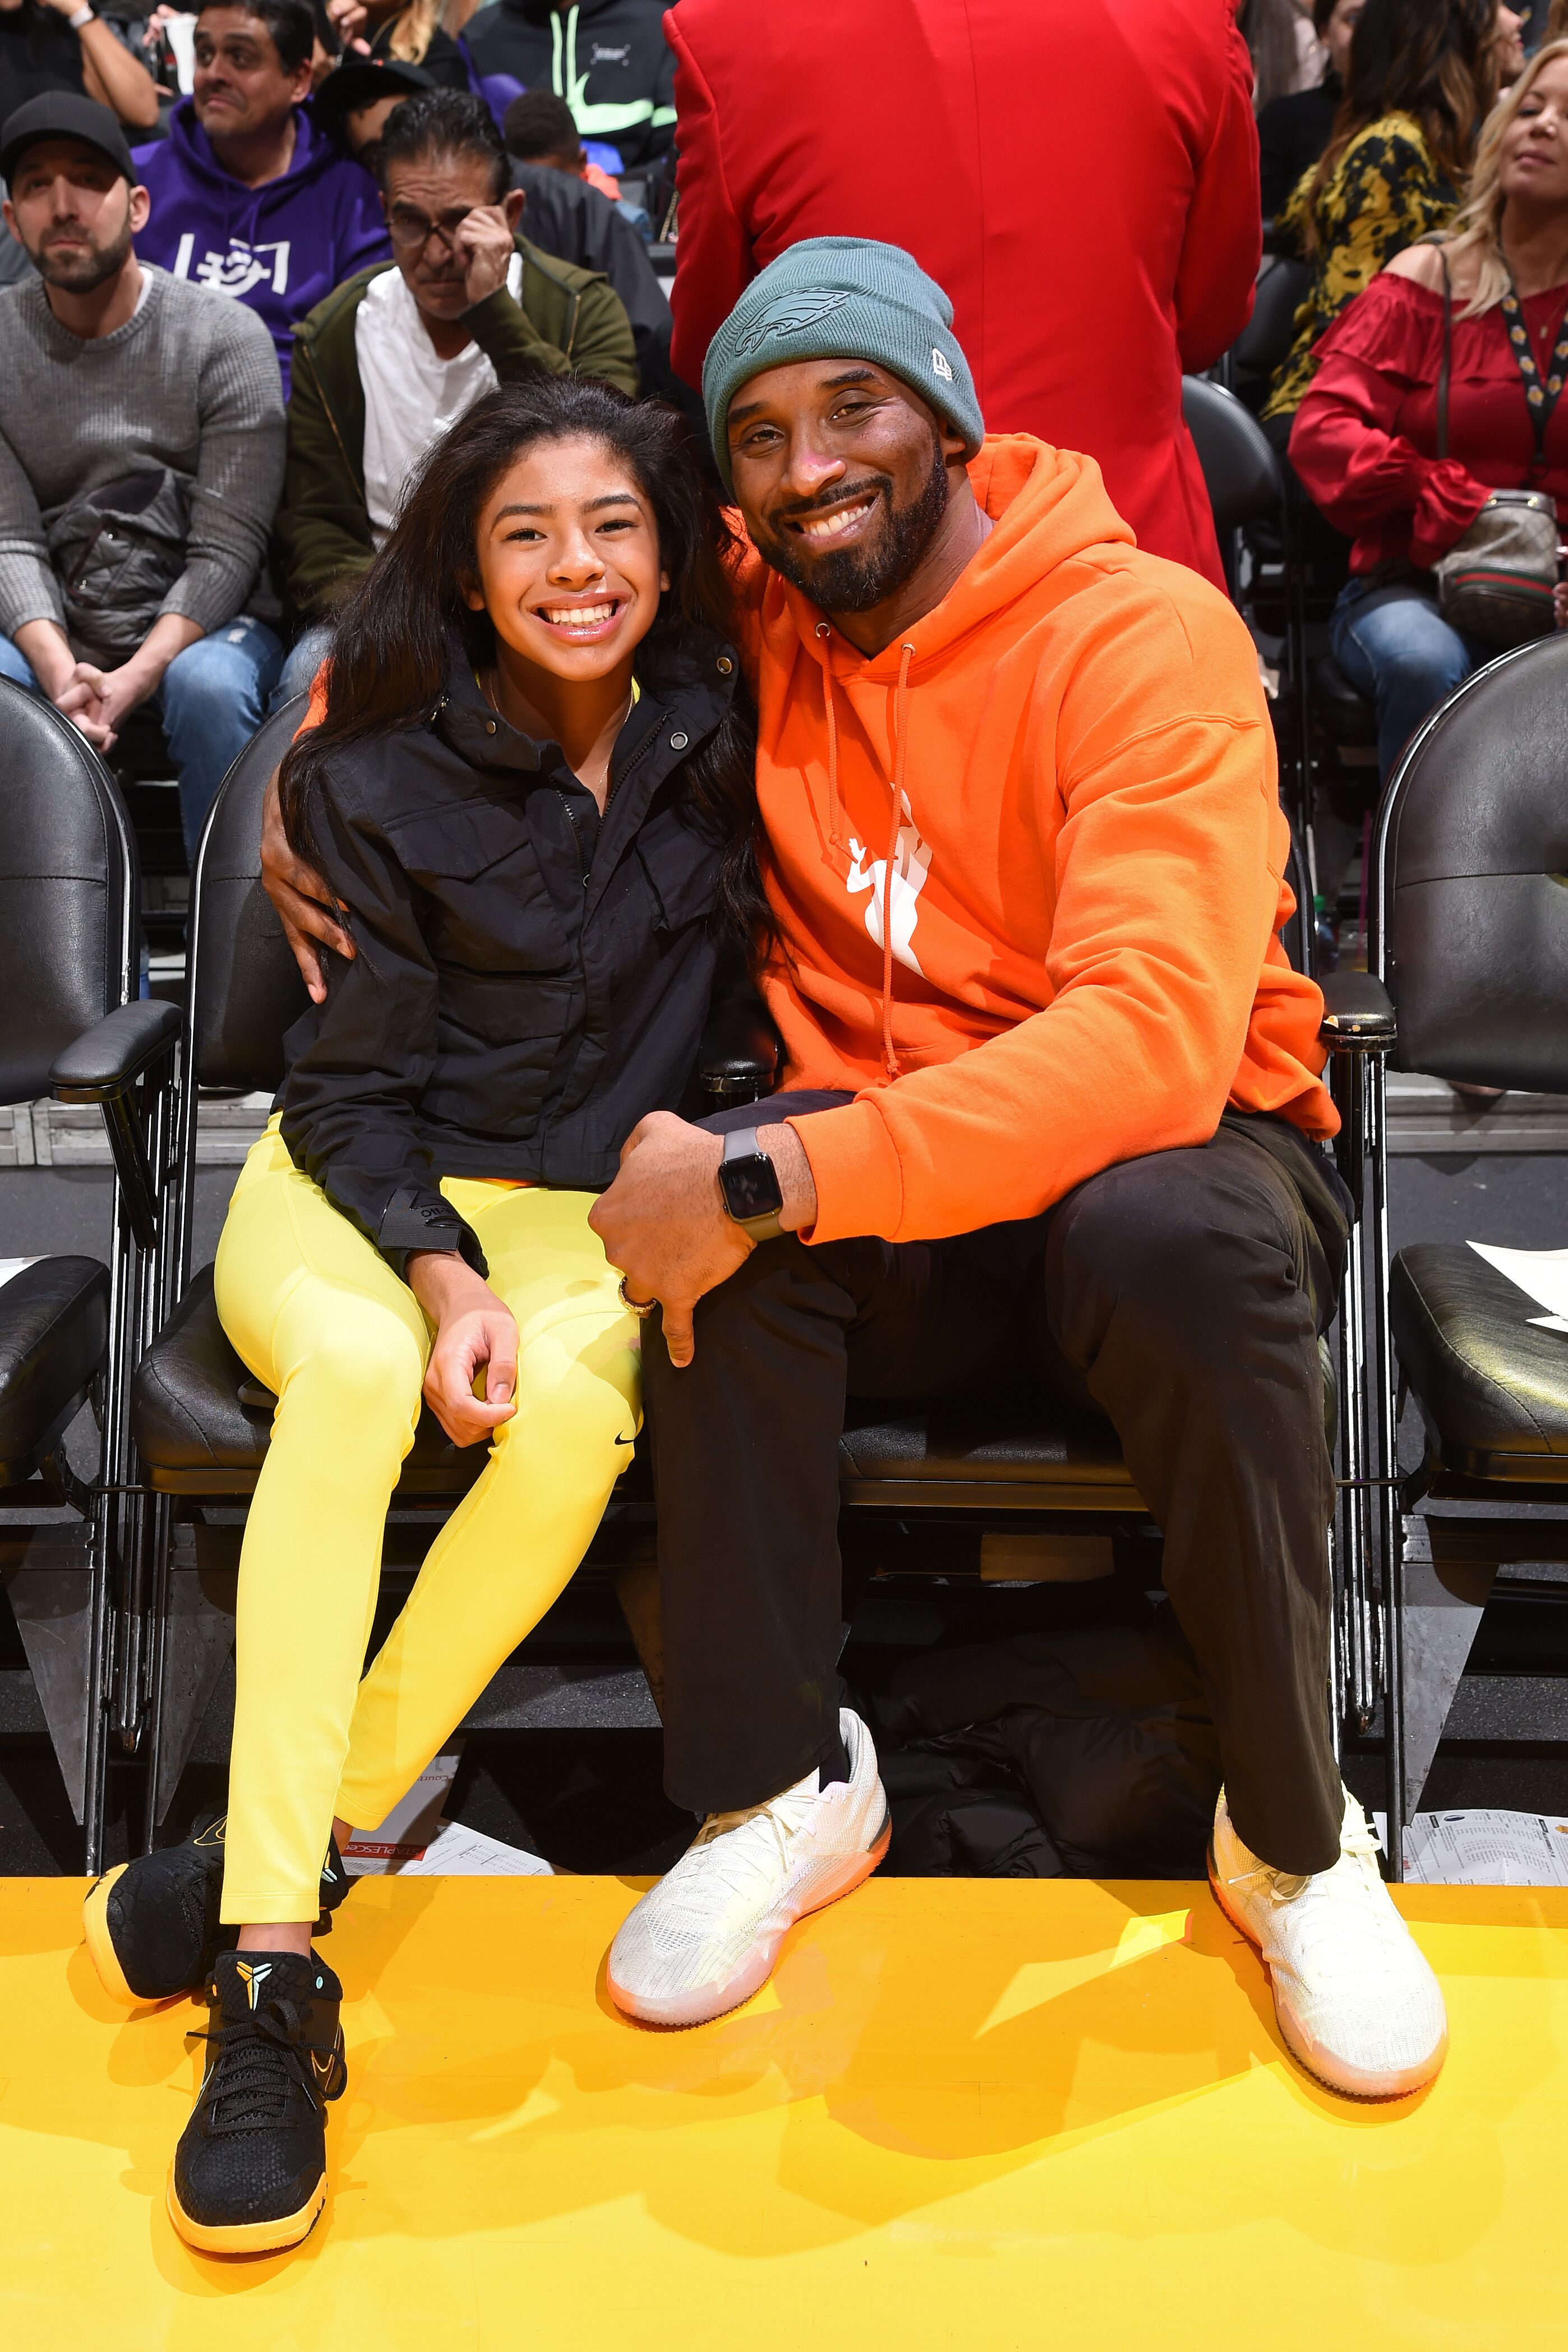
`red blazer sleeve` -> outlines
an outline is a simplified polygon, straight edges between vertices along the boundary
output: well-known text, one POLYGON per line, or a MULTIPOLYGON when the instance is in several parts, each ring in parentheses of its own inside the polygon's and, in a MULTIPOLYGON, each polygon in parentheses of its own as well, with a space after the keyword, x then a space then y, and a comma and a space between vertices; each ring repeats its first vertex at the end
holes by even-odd
MULTIPOLYGON (((1458 460, 1429 457, 1396 428, 1399 408, 1406 394, 1436 381, 1436 338, 1417 308, 1421 293, 1406 281, 1382 272, 1347 309, 1316 348, 1319 363, 1292 427, 1289 456, 1311 499, 1337 529, 1363 540, 1384 523, 1407 527, 1409 558, 1419 568, 1427 569, 1453 546, 1479 513, 1489 492, 1458 460)), ((1403 552, 1404 528, 1385 535, 1385 552, 1403 552)))
POLYGON ((675 373, 694 388, 700 387, 703 362, 710 340, 755 272, 749 235, 734 205, 725 178, 715 101, 673 7, 664 16, 665 36, 676 58, 675 91, 678 123, 679 267, 670 299, 674 324, 670 355, 675 373))
POLYGON ((1222 101, 1207 149, 1199 159, 1174 289, 1178 345, 1184 373, 1202 373, 1230 347, 1250 316, 1261 248, 1258 139, 1252 102, 1252 65, 1246 43, 1227 10, 1225 32, 1226 55, 1222 101))

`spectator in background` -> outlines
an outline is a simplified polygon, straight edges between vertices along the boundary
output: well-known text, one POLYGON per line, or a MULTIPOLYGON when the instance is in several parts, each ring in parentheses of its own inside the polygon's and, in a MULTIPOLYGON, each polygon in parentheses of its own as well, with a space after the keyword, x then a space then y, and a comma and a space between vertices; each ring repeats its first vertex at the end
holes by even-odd
POLYGON ((1254 65, 1254 104, 1258 112, 1282 96, 1310 89, 1321 80, 1324 66, 1323 51, 1310 16, 1297 7, 1292 0, 1243 0, 1237 17, 1254 65))
POLYGON ((680 112, 679 265, 673 293, 675 368, 696 385, 710 341, 752 276, 796 240, 843 233, 906 247, 948 293, 992 430, 1026 432, 1097 458, 1110 496, 1145 549, 1223 580, 1205 482, 1179 407, 1182 371, 1207 368, 1247 320, 1261 246, 1251 61, 1225 0, 1037 0, 1028 9, 935 10, 917 0, 858 0, 851 23, 836 0, 778 0, 767 9, 738 9, 728 0, 686 0, 669 17, 680 112), (925 158, 923 194, 911 202, 910 157, 925 158), (862 67, 876 76, 871 104, 862 67))
POLYGON ((155 129, 159 120, 158 88, 144 66, 138 61, 86 0, 0 0, 0 124, 33 97, 54 91, 75 91, 111 109, 125 127, 135 131, 155 129))
POLYGON ((279 638, 245 611, 260 572, 283 471, 283 409, 267 335, 259 320, 139 261, 132 244, 149 208, 122 133, 110 111, 76 95, 35 98, 0 129, 0 169, 11 187, 5 215, 38 274, 0 298, 0 673, 53 701, 100 751, 110 748, 128 714, 148 701, 158 706, 178 773, 186 846, 192 850, 223 774, 260 721, 282 657, 279 638), (118 517, 131 518, 132 533, 112 533, 118 517))
POLYGON ((441 27, 442 0, 327 0, 327 14, 341 40, 344 59, 355 57, 396 62, 421 68, 432 84, 465 92, 471 89, 468 65, 458 43, 441 27))
POLYGON ((1334 320, 1392 257, 1447 220, 1467 174, 1478 131, 1497 93, 1501 71, 1518 45, 1520 18, 1495 0, 1366 0, 1350 46, 1345 94, 1331 142, 1312 172, 1304 175, 1276 221, 1276 242, 1313 262, 1312 284, 1299 311, 1291 350, 1277 373, 1261 416, 1278 449, 1286 447, 1291 421, 1312 375, 1314 346, 1334 320))
POLYGON ((421 67, 354 55, 334 68, 319 87, 310 104, 314 124, 370 171, 374 169, 374 150, 395 107, 437 86, 421 67))
POLYGON ((293 322, 344 279, 388 252, 374 180, 313 125, 303 103, 310 92, 315 24, 309 0, 215 0, 197 17, 194 93, 174 109, 167 142, 138 151, 136 162, 152 196, 152 215, 137 240, 140 254, 178 276, 231 295, 259 315, 271 332, 287 397, 293 322))
POLYGON ((644 241, 627 214, 594 184, 569 108, 549 91, 537 91, 511 101, 503 126, 508 151, 513 159, 512 182, 526 195, 525 221, 529 238, 549 254, 606 277, 624 305, 632 329, 642 388, 682 405, 704 446, 705 431, 700 403, 674 375, 668 362, 672 323, 668 303, 652 267, 644 241))
POLYGON ((524 197, 510 188, 509 162, 489 108, 477 97, 436 90, 395 110, 375 149, 395 264, 361 271, 315 309, 298 329, 295 381, 289 408, 287 476, 276 525, 287 592, 297 615, 313 624, 289 657, 285 691, 306 688, 326 647, 330 615, 367 570, 395 520, 408 480, 431 444, 495 383, 544 372, 599 377, 635 397, 639 388, 631 333, 622 304, 603 278, 553 259, 515 233, 524 197))
MULTIPOLYGON (((616 146, 628 169, 650 163, 670 150, 675 134, 674 63, 665 38, 664 0, 496 0, 472 16, 466 27, 467 45, 482 76, 509 75, 529 92, 543 87, 567 101, 579 133, 616 146)), ((756 11, 745 11, 742 25, 749 29, 756 11)), ((792 79, 801 71, 799 55, 792 58, 792 79)))
POLYGON ((1343 92, 1345 73, 1352 37, 1365 0, 1315 0, 1312 22, 1328 60, 1320 83, 1276 97, 1259 110, 1260 191, 1263 217, 1268 222, 1281 210, 1301 176, 1313 167, 1328 144, 1343 92))
POLYGON ((1289 457, 1312 499, 1339 529, 1353 537, 1350 581, 1335 604, 1331 646, 1342 670, 1377 708, 1380 768, 1385 778, 1419 721, 1492 650, 1462 635, 1440 614, 1431 567, 1462 538, 1493 489, 1529 487, 1550 493, 1568 513, 1568 411, 1557 395, 1568 369, 1568 39, 1540 50, 1481 134, 1468 200, 1444 240, 1408 247, 1351 304, 1318 347, 1318 370, 1296 415, 1289 457), (1436 391, 1442 361, 1445 264, 1453 289, 1447 457, 1437 456, 1436 391), (1529 384, 1542 393, 1532 418, 1529 384))

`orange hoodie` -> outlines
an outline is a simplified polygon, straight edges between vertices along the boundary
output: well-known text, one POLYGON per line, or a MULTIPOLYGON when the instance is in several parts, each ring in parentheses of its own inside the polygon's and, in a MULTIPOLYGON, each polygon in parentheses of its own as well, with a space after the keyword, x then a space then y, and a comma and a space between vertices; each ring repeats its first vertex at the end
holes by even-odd
POLYGON ((1338 1127, 1321 1076, 1320 992, 1289 966, 1277 933, 1293 910, 1272 736, 1249 635, 1231 606, 1194 572, 1137 551, 1091 460, 1021 436, 990 436, 968 470, 994 530, 945 598, 897 645, 864 659, 802 594, 752 558, 744 570, 759 717, 758 793, 770 847, 769 891, 782 935, 763 987, 785 1044, 787 1085, 855 1091, 853 1104, 794 1120, 812 1166, 819 1205, 810 1239, 935 1237, 1037 1213, 1110 1163, 1209 1139, 1226 1106, 1279 1114, 1317 1137, 1338 1127))

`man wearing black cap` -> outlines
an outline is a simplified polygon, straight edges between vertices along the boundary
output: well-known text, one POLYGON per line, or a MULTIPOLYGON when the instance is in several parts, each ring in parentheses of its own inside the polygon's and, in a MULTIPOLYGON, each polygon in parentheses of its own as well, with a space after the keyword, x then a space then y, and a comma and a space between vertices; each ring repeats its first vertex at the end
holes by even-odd
POLYGON ((0 674, 55 702, 100 750, 111 747, 129 712, 149 700, 158 705, 179 780, 187 845, 193 847, 223 772, 259 722, 281 660, 278 637, 245 610, 260 571, 282 477, 284 423, 276 364, 266 328, 252 313, 137 260, 132 245, 151 209, 114 115, 84 97, 53 92, 30 100, 0 126, 0 172, 10 187, 4 215, 37 275, 0 294, 0 674))
POLYGON ((391 113, 406 100, 438 86, 424 68, 395 59, 380 59, 350 52, 319 86, 310 107, 316 124, 368 169, 374 169, 374 149, 391 113))

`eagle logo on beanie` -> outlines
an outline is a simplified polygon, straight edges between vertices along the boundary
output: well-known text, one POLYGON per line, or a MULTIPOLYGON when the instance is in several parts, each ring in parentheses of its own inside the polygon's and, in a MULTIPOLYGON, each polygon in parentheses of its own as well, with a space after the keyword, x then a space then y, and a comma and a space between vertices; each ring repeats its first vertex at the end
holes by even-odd
POLYGON ((844 290, 812 289, 790 299, 746 329, 734 344, 734 356, 739 359, 748 358, 769 338, 800 332, 848 304, 854 296, 844 290))

